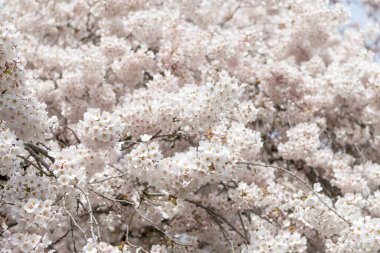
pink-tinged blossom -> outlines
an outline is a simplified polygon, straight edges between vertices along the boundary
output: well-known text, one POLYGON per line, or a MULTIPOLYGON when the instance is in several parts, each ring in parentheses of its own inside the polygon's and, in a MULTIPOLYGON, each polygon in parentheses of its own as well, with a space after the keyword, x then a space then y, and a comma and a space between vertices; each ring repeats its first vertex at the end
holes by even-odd
MULTIPOLYGON (((211 0, 175 1, 153 0, 96 0, 0 1, 0 253, 35 253, 72 252, 89 253, 256 252, 300 253, 305 252, 378 252, 380 248, 380 114, 380 65, 374 59, 380 52, 376 24, 363 28, 349 25, 349 9, 333 0, 273 0, 259 1, 211 0)), ((378 1, 365 0, 364 4, 370 19, 377 20, 371 11, 380 9, 378 1)))

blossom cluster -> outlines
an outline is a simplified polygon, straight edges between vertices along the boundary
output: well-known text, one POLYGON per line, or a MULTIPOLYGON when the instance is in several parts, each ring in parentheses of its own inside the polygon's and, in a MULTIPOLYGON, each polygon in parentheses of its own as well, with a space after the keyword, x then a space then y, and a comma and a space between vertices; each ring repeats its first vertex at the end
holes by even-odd
MULTIPOLYGON (((380 119, 379 114, 380 70, 373 47, 368 46, 368 38, 376 33, 374 26, 361 28, 348 25, 350 12, 336 1, 318 0, 225 0, 166 1, 162 0, 53 0, 0 1, 0 253, 44 253, 63 252, 98 253, 247 252, 378 252, 380 248, 380 119)), ((364 1, 370 8, 377 8, 376 1, 364 1)))
POLYGON ((1 80, 0 91, 1 95, 0 100, 0 108, 1 120, 5 122, 5 126, 18 133, 19 136, 26 140, 42 140, 49 131, 49 122, 53 120, 48 118, 45 104, 38 101, 33 95, 33 91, 25 78, 25 72, 24 70, 25 60, 20 56, 17 43, 18 38, 18 34, 13 26, 6 23, 0 26, 0 82, 1 80))
POLYGON ((1 158, 0 163, 0 175, 6 176, 19 168, 20 164, 20 160, 17 156, 25 152, 22 141, 17 140, 15 135, 8 129, 0 126, 0 137, 2 141, 0 144, 0 154, 1 158))
POLYGON ((85 142, 87 146, 97 146, 103 147, 107 145, 113 145, 121 138, 122 128, 122 124, 120 119, 115 115, 111 115, 110 113, 106 112, 101 113, 99 109, 94 109, 90 108, 83 116, 83 121, 80 122, 80 130, 78 133, 81 139, 85 142))

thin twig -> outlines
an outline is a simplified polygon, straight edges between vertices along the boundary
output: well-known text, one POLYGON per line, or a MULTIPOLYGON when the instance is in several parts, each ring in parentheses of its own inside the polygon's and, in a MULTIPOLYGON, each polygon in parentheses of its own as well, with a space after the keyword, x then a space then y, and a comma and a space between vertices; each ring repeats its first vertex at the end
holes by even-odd
POLYGON ((133 206, 134 204, 135 203, 125 200, 116 199, 109 197, 108 197, 100 193, 93 190, 94 189, 89 188, 90 191, 103 198, 113 202, 116 202, 128 204, 133 206))
POLYGON ((239 218, 244 232, 245 237, 248 238, 249 238, 248 235, 247 231, 244 224, 240 211, 238 211, 239 218))
POLYGON ((300 177, 298 176, 294 173, 288 170, 278 166, 271 165, 259 164, 247 162, 239 162, 236 164, 242 164, 249 165, 258 166, 280 170, 286 173, 291 175, 304 184, 319 200, 322 204, 326 206, 329 210, 333 212, 340 218, 350 226, 351 226, 352 223, 339 214, 335 209, 331 207, 326 203, 322 199, 317 192, 315 192, 313 188, 308 184, 300 177))
POLYGON ((229 246, 233 249, 233 245, 230 241, 228 237, 228 233, 227 232, 222 225, 223 224, 219 224, 221 223, 217 221, 215 222, 220 229, 221 233, 222 231, 223 236, 227 242, 229 246))
POLYGON ((86 234, 83 229, 79 226, 72 214, 67 210, 65 202, 65 197, 62 199, 63 203, 63 208, 64 210, 71 219, 75 226, 81 231, 84 236, 86 241, 88 241, 87 235, 86 234))
MULTIPOLYGON (((95 235, 94 226, 94 222, 95 218, 94 217, 92 208, 91 203, 88 197, 88 193, 86 192, 80 187, 76 185, 74 186, 81 191, 86 199, 88 206, 88 211, 90 218, 90 219, 89 223, 91 232, 94 242, 97 242, 100 238, 100 234, 98 234, 98 236, 95 235)), ((98 231, 99 233, 99 228, 98 227, 98 231)))
POLYGON ((183 244, 179 242, 174 239, 164 231, 156 225, 153 221, 146 217, 142 214, 141 213, 137 208, 135 208, 136 212, 144 219, 151 223, 155 229, 162 233, 163 234, 172 242, 178 245, 183 246, 198 246, 195 244, 183 244))
POLYGON ((74 136, 77 142, 78 145, 79 143, 80 145, 81 141, 77 135, 74 130, 66 125, 62 124, 58 124, 61 126, 65 128, 71 132, 74 136))
POLYGON ((27 163, 29 164, 27 165, 31 165, 43 174, 48 177, 49 177, 53 176, 47 173, 47 172, 42 169, 42 167, 38 166, 32 162, 30 161, 26 158, 22 156, 18 155, 16 156, 22 159, 27 163))
POLYGON ((39 166, 43 165, 42 166, 51 174, 48 176, 54 176, 54 174, 50 171, 50 167, 46 162, 42 160, 34 150, 35 149, 30 148, 29 146, 25 146, 25 147, 28 151, 33 157, 36 161, 39 166))
MULTIPOLYGON (((136 141, 129 141, 130 144, 121 148, 121 151, 128 149, 132 147, 137 144, 142 142, 141 138, 140 138, 136 141)), ((163 136, 158 135, 163 131, 161 130, 160 130, 154 134, 151 138, 150 140, 152 140, 156 138, 163 137, 163 136)))
POLYGON ((53 247, 65 238, 70 232, 71 230, 72 232, 72 228, 70 228, 67 232, 60 237, 48 246, 49 249, 53 249, 53 247))
POLYGON ((128 245, 137 249, 141 249, 143 252, 148 253, 150 252, 146 250, 143 248, 143 247, 132 244, 129 240, 128 233, 129 235, 129 225, 127 225, 127 229, 125 237, 126 237, 126 242, 128 245))
POLYGON ((71 232, 71 236, 73 244, 73 247, 74 253, 77 253, 76 244, 75 245, 74 234, 74 228, 72 220, 70 218, 71 232))
MULTIPOLYGON (((15 155, 18 157, 24 160, 24 163, 25 161, 28 165, 28 166, 32 165, 34 167, 38 170, 41 170, 41 168, 40 168, 35 164, 27 159, 27 158, 20 155, 15 155)), ((42 170, 41 172, 45 174, 46 172, 42 170)))
POLYGON ((215 219, 215 218, 219 218, 220 219, 225 223, 233 230, 245 240, 248 244, 250 243, 248 237, 247 237, 243 234, 233 225, 227 220, 222 216, 218 214, 210 208, 204 206, 194 201, 188 199, 184 199, 184 200, 193 204, 203 209, 210 215, 215 219))
POLYGON ((122 177, 129 174, 129 172, 125 173, 122 173, 124 174, 108 177, 109 178, 102 179, 99 181, 90 182, 89 184, 95 184, 102 183, 109 180, 116 178, 122 177))

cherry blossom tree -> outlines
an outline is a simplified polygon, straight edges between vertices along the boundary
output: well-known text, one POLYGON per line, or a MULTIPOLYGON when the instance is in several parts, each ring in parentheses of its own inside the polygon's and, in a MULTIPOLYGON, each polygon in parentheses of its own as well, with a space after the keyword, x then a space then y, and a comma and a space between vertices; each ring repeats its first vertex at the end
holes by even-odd
MULTIPOLYGON (((368 46, 368 38, 379 32, 373 27, 349 27, 350 13, 347 7, 334 1, 318 0, 191 0, 20 0, 0 2, 0 253, 43 252, 107 253, 134 252, 168 253, 181 252, 271 252, 282 253, 320 252, 333 253, 380 252, 380 106, 380 66, 374 59, 377 51, 368 46)), ((379 6, 378 1, 366 1, 368 8, 379 6)))

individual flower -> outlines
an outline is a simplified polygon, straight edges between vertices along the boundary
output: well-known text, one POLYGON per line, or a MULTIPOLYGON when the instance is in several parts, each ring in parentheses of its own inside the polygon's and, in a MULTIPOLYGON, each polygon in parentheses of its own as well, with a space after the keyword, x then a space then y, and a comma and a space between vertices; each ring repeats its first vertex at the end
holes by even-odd
POLYGON ((37 209, 39 205, 39 201, 36 199, 30 198, 26 204, 24 206, 25 211, 28 213, 32 213, 37 210, 37 209))
POLYGON ((151 135, 143 134, 145 135, 140 136, 140 138, 142 142, 147 142, 148 141, 153 137, 151 135))

